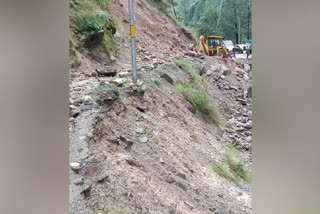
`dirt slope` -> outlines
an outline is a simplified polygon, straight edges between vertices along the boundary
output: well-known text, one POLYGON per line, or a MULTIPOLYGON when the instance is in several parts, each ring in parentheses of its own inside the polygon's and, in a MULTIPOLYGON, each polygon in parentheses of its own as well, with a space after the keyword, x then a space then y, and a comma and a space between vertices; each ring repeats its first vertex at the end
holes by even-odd
MULTIPOLYGON (((187 213, 193 214, 220 213, 251 213, 251 196, 250 185, 244 183, 236 184, 217 174, 213 169, 213 161, 221 159, 221 154, 226 151, 231 140, 236 139, 239 151, 234 154, 248 163, 249 171, 251 167, 250 158, 251 140, 247 138, 251 136, 251 98, 247 96, 251 83, 251 68, 246 68, 249 63, 203 57, 186 49, 192 42, 172 20, 143 1, 135 1, 138 66, 141 72, 140 78, 148 88, 143 94, 127 83, 120 90, 120 98, 106 105, 97 105, 93 91, 101 83, 108 83, 117 78, 120 73, 130 71, 130 47, 127 0, 113 1, 111 13, 118 23, 118 31, 115 37, 117 47, 111 60, 97 61, 86 51, 70 56, 70 163, 80 163, 80 169, 70 173, 70 213, 134 213, 138 214, 187 213), (186 72, 168 62, 181 55, 191 61, 195 72, 201 74, 208 83, 208 90, 217 102, 229 125, 225 127, 219 127, 206 118, 194 113, 191 105, 175 87, 164 79, 160 89, 151 80, 165 72, 174 79, 187 80, 189 77, 186 72), (118 73, 116 77, 97 76, 95 69, 106 70, 114 70, 118 73)), ((119 79, 131 79, 127 77, 119 79)))

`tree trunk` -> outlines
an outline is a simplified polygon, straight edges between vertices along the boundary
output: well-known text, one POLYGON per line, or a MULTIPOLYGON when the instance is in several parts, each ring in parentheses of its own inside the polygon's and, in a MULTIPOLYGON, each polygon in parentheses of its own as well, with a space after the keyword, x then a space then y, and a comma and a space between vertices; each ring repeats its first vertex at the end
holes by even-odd
POLYGON ((171 0, 172 5, 173 9, 176 19, 178 19, 175 8, 173 0, 171 0))

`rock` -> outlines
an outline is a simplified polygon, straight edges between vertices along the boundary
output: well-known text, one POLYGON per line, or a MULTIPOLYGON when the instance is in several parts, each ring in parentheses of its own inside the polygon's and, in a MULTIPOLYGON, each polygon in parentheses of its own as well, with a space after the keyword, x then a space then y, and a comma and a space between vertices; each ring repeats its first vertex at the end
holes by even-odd
POLYGON ((190 51, 185 54, 191 57, 195 57, 196 53, 194 51, 190 51))
POLYGON ((195 45, 191 43, 191 45, 190 43, 188 47, 189 51, 190 49, 192 52, 195 47, 195 45))
POLYGON ((244 99, 238 98, 236 100, 243 105, 247 105, 247 103, 244 99))
POLYGON ((174 183, 176 184, 176 185, 185 191, 187 190, 187 186, 181 182, 178 181, 174 183))
POLYGON ((131 75, 131 73, 127 72, 120 72, 119 75, 119 77, 124 78, 122 77, 127 77, 131 75))
POLYGON ((143 134, 144 133, 144 129, 142 128, 138 128, 134 131, 138 134, 143 134))
POLYGON ((241 75, 244 75, 245 73, 246 72, 242 69, 238 67, 237 68, 236 66, 235 71, 241 75))
POLYGON ((217 64, 211 64, 210 66, 210 70, 214 72, 216 72, 220 74, 222 74, 221 69, 221 64, 215 63, 217 64))
POLYGON ((117 86, 119 86, 123 84, 124 83, 124 79, 120 78, 117 78, 113 79, 109 82, 116 85, 117 86))
POLYGON ((101 88, 97 93, 96 102, 100 105, 108 105, 114 102, 118 97, 119 96, 118 93, 115 88, 101 88))
POLYGON ((159 76, 164 79, 172 85, 174 84, 174 80, 173 77, 166 73, 164 73, 159 76))
POLYGON ((110 57, 110 60, 113 62, 117 61, 116 60, 116 56, 115 58, 112 54, 110 57))
POLYGON ((247 72, 249 72, 251 70, 251 66, 249 64, 245 63, 242 65, 244 66, 244 70, 247 72))
POLYGON ((164 159, 160 157, 159 160, 159 161, 162 165, 164 163, 164 159))
POLYGON ((216 134, 220 137, 222 137, 224 133, 224 132, 220 127, 216 127, 215 130, 215 134, 216 134))
POLYGON ((98 69, 97 67, 96 71, 98 74, 98 75, 102 76, 113 77, 117 75, 117 71, 115 69, 113 70, 106 70, 98 69))
POLYGON ((69 106, 70 112, 70 116, 75 118, 76 117, 80 114, 81 111, 79 110, 81 109, 73 105, 71 105, 69 106))
POLYGON ((139 141, 142 143, 147 143, 148 141, 148 137, 146 136, 142 136, 144 137, 139 138, 139 141))
POLYGON ((206 75, 208 76, 212 75, 213 71, 211 70, 207 70, 206 75))
POLYGON ((186 175, 183 173, 179 172, 178 174, 177 172, 177 176, 181 178, 186 180, 186 175))
POLYGON ((70 163, 70 167, 73 171, 77 172, 80 168, 80 163, 74 162, 72 163, 70 163))
POLYGON ((244 95, 245 97, 252 98, 252 86, 249 86, 247 90, 245 90, 244 95))
POLYGON ((97 182, 99 183, 103 183, 109 176, 109 175, 104 173, 103 175, 102 173, 102 175, 98 177, 97 182))
POLYGON ((83 185, 84 183, 84 178, 82 177, 79 178, 74 181, 75 186, 76 185, 83 185))
POLYGON ((221 79, 225 79, 225 76, 223 75, 220 76, 221 79))
POLYGON ((139 111, 144 112, 148 111, 149 110, 147 106, 140 105, 142 106, 138 106, 136 107, 139 111))
POLYGON ((245 139, 245 141, 251 143, 252 141, 252 137, 251 136, 247 136, 245 139))
POLYGON ((99 74, 95 71, 92 71, 91 76, 93 77, 97 77, 98 75, 99 74))
POLYGON ((102 44, 104 37, 104 30, 101 30, 93 34, 90 34, 86 39, 85 44, 90 47, 93 46, 97 45, 102 44))
POLYGON ((240 89, 238 87, 231 85, 230 84, 230 89, 236 90, 240 89))
POLYGON ((84 198, 86 198, 90 197, 92 187, 90 186, 92 185, 88 185, 84 187, 80 193, 80 194, 84 196, 84 198))
POLYGON ((92 104, 93 102, 93 100, 91 96, 87 95, 86 95, 83 100, 84 100, 84 103, 87 104, 92 104))

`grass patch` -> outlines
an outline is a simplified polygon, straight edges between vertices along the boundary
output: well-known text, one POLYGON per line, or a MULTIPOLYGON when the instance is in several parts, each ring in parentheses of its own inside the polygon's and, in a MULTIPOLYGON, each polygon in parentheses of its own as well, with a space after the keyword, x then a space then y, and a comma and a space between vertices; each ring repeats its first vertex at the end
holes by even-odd
POLYGON ((176 65, 180 68, 188 72, 189 73, 193 72, 192 71, 192 67, 191 63, 187 60, 183 58, 180 58, 176 59, 173 61, 175 65, 176 65))
POLYGON ((153 81, 158 88, 160 88, 162 84, 162 80, 159 78, 155 78, 153 81))
POLYGON ((234 182, 237 182, 238 179, 236 177, 233 172, 232 172, 226 167, 222 164, 218 164, 218 162, 215 167, 215 171, 221 176, 222 176, 234 182))
POLYGON ((232 171, 235 175, 236 177, 240 178, 249 183, 251 179, 250 178, 249 174, 245 166, 244 162, 240 161, 241 160, 236 160, 232 157, 231 153, 225 153, 225 156, 230 167, 232 171))
POLYGON ((206 83, 204 81, 201 76, 192 71, 192 66, 190 62, 182 58, 174 60, 174 64, 175 64, 180 68, 188 72, 191 77, 191 81, 187 83, 180 83, 176 84, 177 88, 182 92, 186 100, 190 102, 196 110, 196 112, 209 116, 217 125, 222 124, 223 120, 218 108, 214 101, 210 95, 205 88, 206 83))
POLYGON ((240 160, 237 160, 233 157, 231 152, 227 152, 223 154, 224 158, 224 162, 222 163, 215 163, 214 165, 214 169, 219 175, 224 177, 232 181, 237 183, 240 179, 250 184, 251 180, 248 170, 247 170, 244 162, 240 160))
POLYGON ((148 120, 148 123, 151 125, 155 125, 156 124, 155 120, 148 120))

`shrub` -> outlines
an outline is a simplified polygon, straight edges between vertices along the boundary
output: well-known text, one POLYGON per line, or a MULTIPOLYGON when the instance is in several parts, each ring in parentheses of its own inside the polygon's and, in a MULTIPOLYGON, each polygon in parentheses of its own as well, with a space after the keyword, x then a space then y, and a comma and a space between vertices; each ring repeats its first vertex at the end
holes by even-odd
POLYGON ((249 183, 251 179, 243 161, 237 160, 235 160, 230 152, 226 152, 225 154, 224 152, 224 157, 227 163, 227 165, 223 165, 222 163, 214 163, 214 170, 220 175, 234 182, 236 182, 240 180, 241 179, 246 182, 249 183))
POLYGON ((111 24, 112 25, 113 25, 112 21, 108 14, 104 12, 98 12, 91 15, 78 18, 76 22, 77 27, 78 31, 83 32, 83 31, 93 34, 103 29, 109 28, 111 24))

